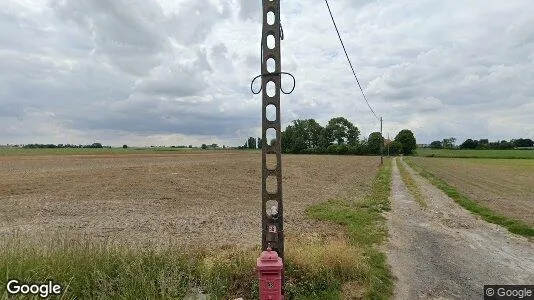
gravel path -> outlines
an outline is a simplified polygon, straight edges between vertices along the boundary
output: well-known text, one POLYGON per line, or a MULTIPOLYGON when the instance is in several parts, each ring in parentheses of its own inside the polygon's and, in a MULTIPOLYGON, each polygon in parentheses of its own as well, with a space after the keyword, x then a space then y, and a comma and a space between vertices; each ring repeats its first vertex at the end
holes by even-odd
POLYGON ((421 207, 413 198, 402 181, 395 160, 393 163, 392 209, 388 216, 390 235, 388 250, 388 259, 394 275, 398 278, 393 299, 483 299, 483 284, 534 284, 534 244, 526 239, 510 233, 502 227, 481 220, 462 208, 440 190, 419 176, 403 162, 419 186, 428 204, 426 209, 421 207))

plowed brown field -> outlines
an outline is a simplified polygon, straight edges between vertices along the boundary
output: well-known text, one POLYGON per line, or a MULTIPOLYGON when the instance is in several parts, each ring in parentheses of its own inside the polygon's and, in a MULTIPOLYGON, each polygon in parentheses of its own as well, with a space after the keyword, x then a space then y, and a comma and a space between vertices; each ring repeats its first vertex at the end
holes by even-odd
POLYGON ((521 220, 528 224, 534 226, 534 160, 530 159, 477 159, 455 158, 431 158, 413 157, 412 160, 418 165, 423 167, 456 188, 459 192, 501 214, 521 220))
MULTIPOLYGON (((27 235, 58 234, 81 235, 122 242, 144 242, 215 245, 232 244, 247 246, 260 243, 260 191, 261 157, 259 152, 223 151, 205 151, 170 154, 45 155, 0 156, 0 236, 14 234, 27 235)), ((321 230, 321 224, 305 218, 304 211, 307 206, 356 189, 361 196, 367 192, 378 169, 377 157, 283 155, 283 183, 286 235, 296 235, 312 230, 321 230)))

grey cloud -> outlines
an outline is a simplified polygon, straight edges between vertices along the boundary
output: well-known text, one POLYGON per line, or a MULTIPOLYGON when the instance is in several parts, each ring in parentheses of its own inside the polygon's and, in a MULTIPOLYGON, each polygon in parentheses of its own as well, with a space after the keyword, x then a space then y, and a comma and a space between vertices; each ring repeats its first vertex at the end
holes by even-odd
POLYGON ((154 1, 127 1, 129 2, 110 0, 95 1, 85 0, 81 1, 61 0, 53 0, 50 5, 61 19, 77 25, 85 31, 87 38, 93 41, 95 55, 103 55, 105 59, 125 71, 135 75, 142 75, 158 63, 157 54, 163 51, 167 46, 167 38, 162 29, 161 20, 164 16, 163 11, 154 1))
POLYGON ((54 0, 51 5, 59 17, 65 20, 76 24, 85 30, 87 37, 93 39, 96 55, 102 55, 113 64, 125 71, 135 75, 141 76, 162 62, 159 53, 171 51, 170 37, 175 38, 181 45, 191 45, 203 41, 210 32, 215 24, 226 17, 226 8, 220 13, 217 6, 207 0, 186 2, 177 14, 165 15, 161 7, 157 2, 144 0, 130 1, 114 0, 90 1, 54 0))
POLYGON ((62 18, 75 22, 93 35, 96 43, 104 51, 112 55, 123 55, 125 51, 131 54, 149 54, 161 50, 163 44, 166 38, 162 33, 158 31, 159 20, 164 16, 160 7, 152 1, 112 1, 108 0, 96 1, 59 1, 57 0, 52 2, 52 6, 62 18))
POLYGON ((162 65, 154 69, 149 77, 141 79, 135 88, 135 91, 147 94, 162 95, 169 95, 179 97, 197 95, 206 89, 208 84, 205 73, 211 72, 212 68, 207 58, 206 51, 198 49, 196 53, 197 57, 192 63, 185 63, 178 61, 173 61, 168 64, 162 65))
POLYGON ((262 14, 262 10, 261 1, 239 0, 240 6, 240 12, 239 14, 242 19, 251 19, 255 21, 259 21, 262 14))
POLYGON ((226 138, 230 137, 245 124, 251 125, 259 122, 252 112, 253 107, 245 106, 241 109, 220 111, 219 99, 207 99, 203 97, 187 97, 175 99, 162 97, 158 98, 143 96, 136 97, 117 102, 112 105, 94 105, 83 114, 76 114, 69 124, 73 128, 80 129, 87 128, 93 130, 111 129, 139 133, 178 133, 189 135, 218 135, 226 138))
MULTIPOLYGON (((0 143, 40 137, 49 140, 99 138, 112 141, 118 135, 152 142, 163 137, 190 136, 192 140, 216 136, 227 141, 240 140, 244 135, 255 134, 260 126, 261 96, 252 96, 249 90, 250 79, 260 72, 259 41, 261 9, 260 1, 125 1, 53 0, 48 8, 30 10, 16 0, 7 0, 0 14, 0 126, 7 129, 0 133, 0 143)), ((534 74, 534 8, 529 1, 491 1, 473 0, 459 5, 455 2, 432 0, 406 2, 388 1, 353 1, 343 0, 330 3, 360 81, 374 110, 385 119, 385 131, 394 135, 399 129, 412 128, 421 143, 452 135, 462 140, 468 131, 475 138, 508 138, 534 134, 532 101, 534 74)), ((348 66, 324 4, 305 0, 282 2, 282 20, 286 38, 282 44, 282 70, 295 74, 298 86, 292 95, 282 95, 282 122, 298 118, 314 118, 324 123, 333 116, 346 116, 358 125, 364 135, 376 130, 377 123, 364 102, 348 66)), ((289 88, 290 80, 283 78, 284 88, 289 88)))
POLYGON ((219 11, 218 7, 208 0, 200 0, 196 1, 189 1, 183 3, 179 12, 168 19, 165 26, 168 30, 181 44, 188 45, 199 43, 206 38, 216 24, 230 16, 229 11, 229 3, 224 2, 222 11, 219 11))

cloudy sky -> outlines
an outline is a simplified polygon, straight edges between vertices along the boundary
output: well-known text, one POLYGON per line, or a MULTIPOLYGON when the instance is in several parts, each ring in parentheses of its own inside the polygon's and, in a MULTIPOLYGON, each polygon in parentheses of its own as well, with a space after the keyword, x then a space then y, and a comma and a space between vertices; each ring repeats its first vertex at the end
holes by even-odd
MULTIPOLYGON (((261 97, 250 92, 250 80, 260 71, 259 42, 261 35, 261 0, 3 0, 0 9, 0 143, 88 143, 96 141, 111 145, 169 145, 210 143, 241 145, 247 136, 259 136, 261 127, 261 97)), ((330 4, 358 76, 370 103, 378 115, 384 117, 384 133, 393 136, 402 128, 412 129, 421 144, 446 137, 504 139, 534 136, 534 7, 530 0, 496 1, 478 0, 459 1, 453 0, 381 1, 330 0, 330 4)), ((294 119, 314 118, 324 125, 333 116, 344 116, 357 125, 365 136, 379 129, 379 124, 367 107, 355 83, 324 3, 320 0, 282 0, 281 19, 285 35, 282 45, 282 70, 295 74, 297 85, 293 95, 282 95, 282 121, 284 126, 294 119)), ((283 85, 289 88, 291 82, 283 78, 283 85)))

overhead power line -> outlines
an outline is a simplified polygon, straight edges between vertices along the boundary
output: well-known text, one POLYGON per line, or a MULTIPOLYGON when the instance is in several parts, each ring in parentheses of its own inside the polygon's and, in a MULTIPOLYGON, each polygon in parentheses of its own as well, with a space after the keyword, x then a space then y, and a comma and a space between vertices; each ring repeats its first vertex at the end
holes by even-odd
POLYGON ((336 31, 341 44, 347 59, 357 83, 360 90, 367 105, 371 111, 375 118, 379 119, 379 118, 374 111, 370 105, 361 86, 354 69, 346 50, 338 29, 336 24, 334 18, 327 0, 325 0, 327 7, 329 12, 336 31))

